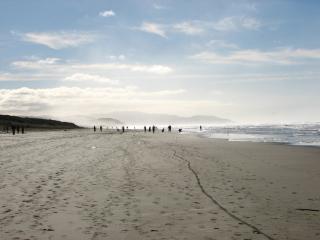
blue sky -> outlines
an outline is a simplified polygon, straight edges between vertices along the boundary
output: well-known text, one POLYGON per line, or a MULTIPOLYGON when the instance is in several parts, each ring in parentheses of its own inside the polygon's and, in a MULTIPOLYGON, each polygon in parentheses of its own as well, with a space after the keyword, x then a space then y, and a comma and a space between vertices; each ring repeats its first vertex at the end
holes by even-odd
POLYGON ((0 5, 0 114, 10 114, 48 116, 66 118, 77 115, 102 115, 112 111, 133 110, 148 112, 177 114, 186 116, 198 114, 215 115, 228 118, 241 122, 293 122, 320 121, 319 67, 320 59, 320 5, 319 1, 288 1, 284 0, 248 1, 216 1, 212 0, 192 1, 169 0, 165 1, 139 0, 124 1, 72 0, 57 0, 53 1, 41 0, 1 0, 0 5))

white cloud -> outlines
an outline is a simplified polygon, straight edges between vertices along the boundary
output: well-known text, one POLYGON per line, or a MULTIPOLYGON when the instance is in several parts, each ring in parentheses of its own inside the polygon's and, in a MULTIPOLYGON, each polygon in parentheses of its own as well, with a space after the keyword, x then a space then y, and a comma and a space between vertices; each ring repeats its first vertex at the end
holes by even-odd
POLYGON ((261 25, 260 21, 252 17, 237 17, 231 16, 233 17, 226 17, 214 23, 213 26, 214 29, 220 31, 237 31, 242 29, 253 30, 258 30, 261 26, 261 25))
POLYGON ((89 74, 79 73, 75 73, 70 76, 68 76, 64 79, 65 81, 78 82, 96 82, 114 84, 118 84, 118 82, 117 80, 113 80, 109 78, 98 75, 89 74))
POLYGON ((112 10, 107 10, 102 12, 101 13, 100 11, 99 16, 104 17, 111 17, 116 15, 114 11, 112 10))
POLYGON ((134 29, 154 34, 158 35, 166 39, 169 33, 182 33, 188 35, 198 35, 213 30, 226 32, 229 31, 252 30, 256 30, 260 29, 261 25, 260 21, 255 18, 251 17, 242 16, 240 17, 232 16, 230 17, 226 17, 216 22, 203 21, 199 20, 193 20, 174 23, 168 24, 163 24, 152 22, 144 22, 138 27, 132 29, 134 29))
POLYGON ((137 65, 139 64, 130 66, 124 65, 124 67, 128 68, 133 71, 142 72, 152 73, 159 74, 167 74, 173 71, 172 70, 170 67, 169 67, 161 65, 153 65, 149 66, 145 65, 137 65))
POLYGON ((162 65, 152 65, 134 64, 130 64, 110 63, 103 63, 99 64, 77 64, 71 65, 72 68, 77 69, 98 70, 105 70, 109 69, 116 70, 129 70, 135 72, 140 72, 158 74, 167 74, 172 72, 172 70, 170 67, 162 65))
POLYGON ((66 32, 62 31, 60 32, 31 32, 22 34, 22 40, 27 42, 31 42, 37 44, 43 45, 56 50, 65 48, 74 47, 78 47, 78 46, 92 42, 96 39, 95 35, 91 33, 81 32, 66 32))
POLYGON ((184 33, 188 35, 195 35, 203 33, 205 31, 203 26, 200 25, 202 25, 201 22, 198 21, 190 22, 185 21, 185 22, 178 23, 173 25, 173 30, 184 33))
POLYGON ((172 33, 182 33, 188 35, 197 35, 203 33, 205 30, 207 23, 202 21, 186 21, 182 22, 173 24, 162 24, 150 22, 143 22, 140 27, 134 29, 158 35, 164 38, 167 38, 167 33, 171 32, 172 33))
MULTIPOLYGON (((117 84, 117 80, 125 81, 129 79, 140 80, 166 76, 174 72, 172 68, 169 66, 157 64, 151 65, 134 63, 114 62, 90 63, 82 63, 54 58, 47 58, 41 59, 34 57, 28 59, 17 61, 11 63, 11 71, 4 72, 0 72, 0 81, 41 81, 45 80, 50 81, 68 81, 69 85, 72 83, 77 86, 80 84, 90 84, 90 82, 96 82, 108 84, 117 84)), ((117 59, 122 59, 121 54, 117 59)))
POLYGON ((42 59, 38 60, 38 63, 41 64, 55 64, 57 63, 62 59, 58 58, 44 58, 46 59, 42 59))
POLYGON ((137 28, 139 30, 150 33, 161 36, 161 37, 165 38, 167 37, 166 34, 165 27, 164 25, 150 22, 143 22, 141 26, 137 28))
MULTIPOLYGON (((98 71, 115 70, 126 70, 134 72, 138 72, 154 74, 169 74, 174 70, 170 67, 165 65, 157 65, 135 64, 113 63, 92 63, 88 64, 80 63, 75 63, 63 62, 59 59, 55 58, 47 58, 42 60, 32 60, 16 61, 11 64, 14 67, 18 69, 28 69, 39 70, 43 72, 51 71, 53 73, 69 73, 73 71, 81 69, 82 70, 98 71)), ((118 59, 123 57, 120 55, 118 59)))
POLYGON ((280 49, 273 51, 262 51, 254 49, 243 50, 239 50, 231 52, 225 55, 222 55, 215 52, 207 52, 207 51, 196 54, 190 57, 193 59, 199 60, 204 62, 216 64, 259 64, 263 63, 278 64, 295 64, 304 63, 304 60, 311 59, 320 59, 320 49, 294 49, 286 48, 284 49, 280 49))
POLYGON ((12 63, 12 66, 19 68, 30 69, 40 69, 47 66, 54 65, 58 64, 61 59, 57 58, 47 58, 43 59, 35 59, 24 61, 17 61, 12 63))

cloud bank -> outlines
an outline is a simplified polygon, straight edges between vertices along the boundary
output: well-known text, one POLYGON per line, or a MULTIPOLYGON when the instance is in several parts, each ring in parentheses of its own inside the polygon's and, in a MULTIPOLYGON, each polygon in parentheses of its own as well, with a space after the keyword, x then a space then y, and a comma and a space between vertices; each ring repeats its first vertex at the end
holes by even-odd
POLYGON ((79 110, 83 114, 97 114, 110 111, 133 109, 137 110, 142 109, 153 109, 152 104, 159 105, 157 106, 163 105, 163 102, 169 102, 170 98, 174 103, 174 97, 185 93, 185 89, 176 89, 153 91, 143 91, 136 87, 129 87, 82 88, 76 87, 66 87, 35 89, 28 88, 8 89, 0 89, 0 112, 19 114, 57 114, 60 116, 71 114, 79 114, 79 110))

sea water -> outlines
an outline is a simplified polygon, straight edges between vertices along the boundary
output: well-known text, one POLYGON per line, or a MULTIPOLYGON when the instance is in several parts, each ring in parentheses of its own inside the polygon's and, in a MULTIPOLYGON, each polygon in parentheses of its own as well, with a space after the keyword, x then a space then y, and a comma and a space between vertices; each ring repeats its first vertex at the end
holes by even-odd
POLYGON ((293 145, 316 146, 320 147, 320 123, 315 123, 311 124, 270 124, 248 125, 236 125, 214 126, 202 126, 202 131, 200 131, 199 126, 184 126, 183 131, 187 133, 197 133, 204 137, 213 138, 219 138, 226 139, 230 141, 243 141, 262 142, 266 142, 283 143, 293 145))

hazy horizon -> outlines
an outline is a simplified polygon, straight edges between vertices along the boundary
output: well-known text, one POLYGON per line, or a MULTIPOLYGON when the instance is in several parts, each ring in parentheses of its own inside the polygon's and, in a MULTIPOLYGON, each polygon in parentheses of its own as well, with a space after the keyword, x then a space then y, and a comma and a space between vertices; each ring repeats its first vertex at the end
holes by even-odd
MULTIPOLYGON (((232 119, 228 119, 221 116, 211 115, 184 115, 170 114, 154 113, 136 112, 138 116, 141 114, 148 114, 151 118, 153 114, 155 121, 146 120, 142 120, 137 123, 132 122, 129 117, 124 118, 113 115, 120 113, 118 112, 107 112, 103 114, 83 115, 66 115, 62 116, 40 115, 17 115, 23 117, 34 117, 38 118, 49 119, 74 123, 80 126, 88 127, 92 127, 94 125, 113 126, 126 124, 125 125, 144 127, 142 126, 147 125, 166 125, 170 124, 177 125, 177 123, 173 123, 169 120, 164 123, 161 119, 160 124, 156 117, 157 115, 172 116, 174 117, 189 118, 197 116, 214 117, 220 118, 226 120, 226 122, 212 122, 200 121, 196 123, 190 124, 182 122, 179 122, 178 125, 185 126, 195 126, 195 127, 200 125, 205 126, 236 126, 271 125, 286 125, 315 124, 320 124, 320 121, 264 121, 266 122, 258 121, 237 121, 232 119), (105 124, 100 118, 109 118, 121 121, 121 124, 105 124)), ((133 111, 127 111, 129 112, 119 112, 121 113, 133 113, 133 111)))
POLYGON ((320 52, 319 39, 320 2, 316 1, 290 1, 210 0, 197 1, 145 0, 110 1, 88 0, 51 1, 45 0, 20 1, 16 0, 2 0, 0 4, 0 114, 31 116, 49 116, 54 119, 67 120, 74 116, 103 116, 115 111, 136 111, 148 113, 171 114, 180 116, 209 115, 229 119, 238 123, 283 123, 320 122, 320 86, 319 75, 320 52))

